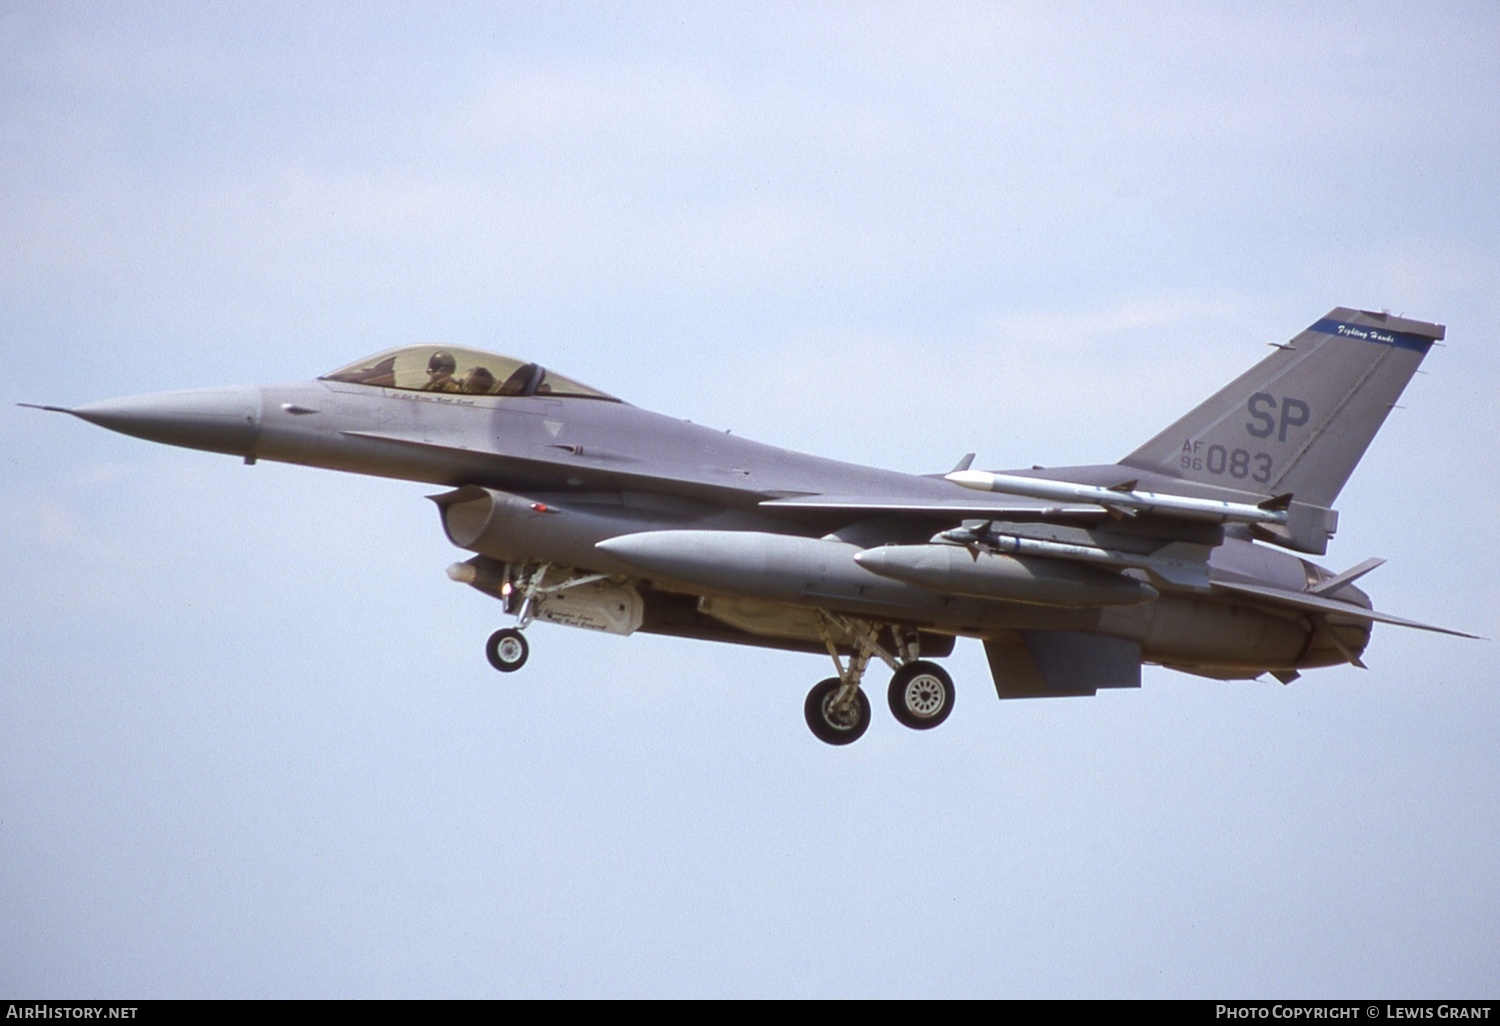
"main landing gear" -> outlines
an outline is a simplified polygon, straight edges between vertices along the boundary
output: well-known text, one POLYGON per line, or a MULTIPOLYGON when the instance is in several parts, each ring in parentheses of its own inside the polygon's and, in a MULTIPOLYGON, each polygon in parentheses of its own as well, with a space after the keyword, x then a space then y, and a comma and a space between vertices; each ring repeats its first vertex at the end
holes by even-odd
POLYGON ((888 690, 888 704, 897 721, 912 729, 924 730, 936 727, 947 719, 953 708, 954 686, 951 678, 943 668, 935 663, 918 660, 900 667, 892 678, 888 690))
POLYGON ((804 711, 808 726, 819 740, 832 745, 846 745, 858 740, 868 728, 871 717, 871 707, 867 697, 856 684, 852 686, 845 685, 838 677, 826 679, 813 687, 805 700, 804 711))
POLYGON ((872 706, 859 685, 872 656, 878 656, 895 670, 888 692, 888 703, 896 720, 909 728, 923 730, 938 726, 952 711, 955 690, 950 676, 937 664, 920 659, 917 632, 894 627, 891 631, 899 654, 895 656, 879 643, 878 628, 869 622, 844 617, 824 611, 820 625, 822 639, 834 661, 839 675, 816 684, 808 695, 803 709, 809 728, 818 739, 833 745, 847 745, 857 740, 868 730, 872 706), (853 643, 854 651, 845 665, 839 653, 834 630, 853 643))

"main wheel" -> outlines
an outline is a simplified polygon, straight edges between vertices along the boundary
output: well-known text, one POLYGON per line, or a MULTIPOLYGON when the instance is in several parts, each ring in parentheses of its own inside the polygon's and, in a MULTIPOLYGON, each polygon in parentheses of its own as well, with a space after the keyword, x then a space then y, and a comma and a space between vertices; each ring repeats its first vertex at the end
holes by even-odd
POLYGON ((856 692, 852 700, 839 707, 832 704, 842 686, 839 678, 829 678, 814 686, 808 694, 804 708, 805 716, 809 727, 819 740, 832 745, 846 745, 858 740, 868 728, 871 718, 871 707, 868 699, 862 690, 856 692))
POLYGON ((494 632, 488 640, 486 647, 486 655, 493 668, 501 672, 512 672, 521 668, 527 660, 529 653, 529 646, 523 634, 516 629, 506 628, 494 632))
POLYGON ((950 677, 938 664, 919 660, 900 667, 891 680, 888 692, 888 700, 892 713, 899 722, 912 729, 930 729, 942 723, 951 713, 954 700, 954 686, 950 677))

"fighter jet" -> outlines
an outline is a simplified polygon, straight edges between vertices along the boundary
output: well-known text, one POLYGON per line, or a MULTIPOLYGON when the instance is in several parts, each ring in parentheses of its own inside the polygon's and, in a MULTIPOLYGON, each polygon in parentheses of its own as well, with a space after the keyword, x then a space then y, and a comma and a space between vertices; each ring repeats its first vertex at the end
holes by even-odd
POLYGON ((875 660, 893 670, 886 696, 895 720, 918 731, 941 725, 955 707, 955 684, 939 663, 960 636, 981 640, 1000 699, 1094 695, 1099 689, 1139 687, 1143 662, 1216 679, 1295 678, 1306 668, 1361 662, 1374 622, 1461 634, 1376 611, 1356 582, 1382 562, 1371 558, 1336 573, 1302 557, 1324 554, 1338 524, 1335 499, 1444 326, 1368 311, 1336 308, 1115 464, 987 472, 972 469, 972 454, 949 473, 919 476, 838 462, 762 444, 640 408, 534 363, 463 347, 419 345, 385 351, 304 383, 149 394, 53 409, 138 438, 196 449, 427 483, 448 489, 431 497, 450 542, 475 555, 448 568, 448 576, 496 599, 516 621, 488 638, 487 660, 503 674, 520 670, 529 655, 526 627, 537 621, 626 635, 637 631, 818 653, 831 657, 836 673, 812 687, 803 705, 807 724, 821 741, 841 746, 862 737, 872 717, 863 679, 875 660))

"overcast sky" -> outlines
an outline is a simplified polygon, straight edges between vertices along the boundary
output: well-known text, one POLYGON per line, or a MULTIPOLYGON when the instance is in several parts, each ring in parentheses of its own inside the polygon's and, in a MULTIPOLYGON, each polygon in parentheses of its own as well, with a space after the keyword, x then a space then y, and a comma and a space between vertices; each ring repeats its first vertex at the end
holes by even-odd
POLYGON ((78 4, 0 0, 0 343, 10 368, 0 407, 0 993, 32 996, 1494 996, 1500 989, 1500 702, 1495 644, 1377 626, 1364 669, 1327 668, 1295 682, 1215 683, 1148 666, 1142 690, 1047 702, 996 702, 978 643, 958 644, 956 713, 939 731, 908 732, 884 713, 884 673, 872 673, 876 722, 856 746, 829 749, 809 735, 800 709, 828 660, 655 637, 616 638, 536 624, 527 668, 500 678, 481 653, 500 606, 442 573, 455 558, 421 486, 157 447, 13 403, 65 403, 175 388, 307 379, 385 347, 433 340, 521 355, 641 405, 785 446, 913 472, 945 471, 968 450, 987 468, 1114 461, 1336 304, 1385 309, 1449 326, 1340 499, 1341 527, 1325 563, 1337 571, 1375 554, 1391 561, 1362 582, 1381 610, 1495 637, 1500 258, 1500 9, 1492 4, 1107 5, 1095 4, 78 4))

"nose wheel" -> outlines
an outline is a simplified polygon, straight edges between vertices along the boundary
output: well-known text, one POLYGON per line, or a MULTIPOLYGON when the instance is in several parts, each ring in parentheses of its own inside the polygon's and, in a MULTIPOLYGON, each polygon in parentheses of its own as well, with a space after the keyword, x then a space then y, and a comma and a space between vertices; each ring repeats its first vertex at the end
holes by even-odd
POLYGON ((493 632, 486 645, 486 655, 492 667, 498 671, 507 673, 519 670, 525 663, 529 655, 529 646, 523 634, 518 629, 506 628, 493 632))

